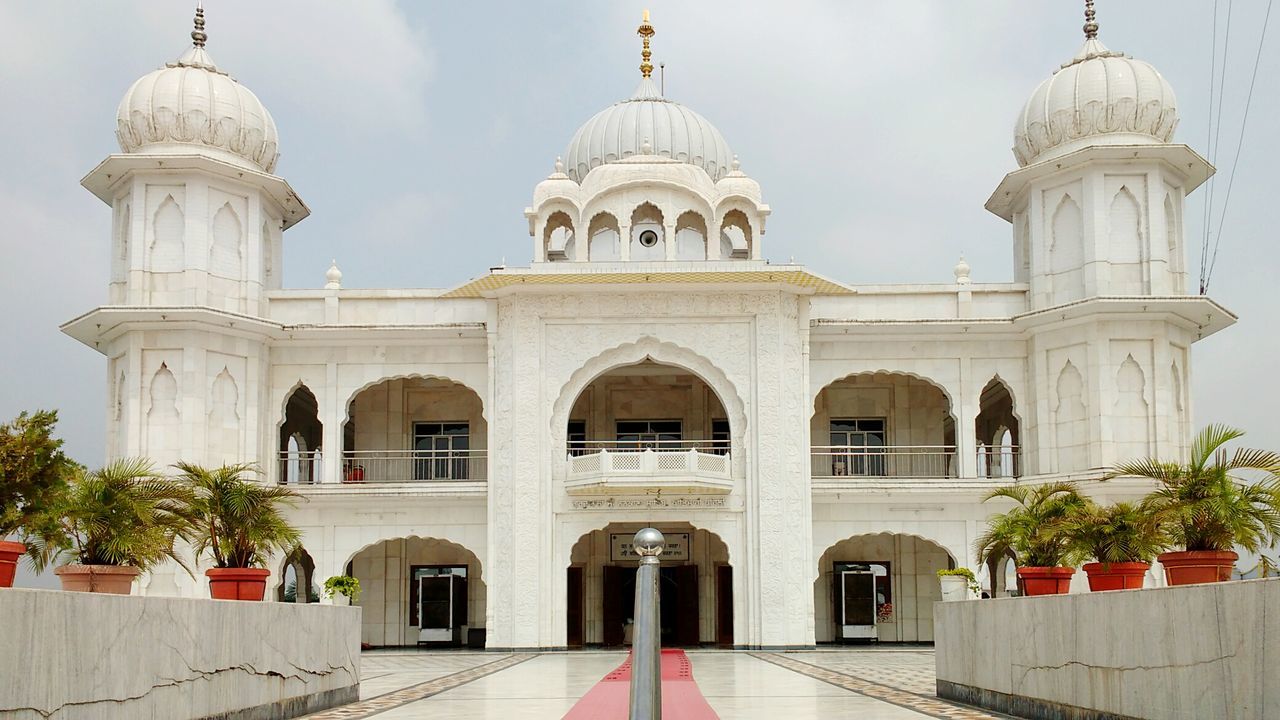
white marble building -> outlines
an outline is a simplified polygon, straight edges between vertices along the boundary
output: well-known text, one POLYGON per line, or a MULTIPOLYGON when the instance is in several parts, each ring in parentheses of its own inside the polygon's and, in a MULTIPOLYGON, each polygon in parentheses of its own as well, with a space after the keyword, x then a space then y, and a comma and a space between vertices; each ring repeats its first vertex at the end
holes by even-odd
MULTIPOLYGON (((963 259, 949 284, 848 285, 796 265, 763 260, 769 205, 710 121, 660 94, 651 78, 647 20, 640 86, 581 125, 524 210, 532 240, 529 267, 499 268, 445 290, 344 290, 336 266, 321 289, 282 289, 283 234, 310 211, 276 170, 278 131, 263 104, 210 59, 200 18, 191 50, 129 87, 117 113, 119 146, 82 183, 113 209, 110 299, 62 328, 108 359, 108 453, 207 463, 256 461, 266 482, 292 484, 309 500, 294 513, 307 555, 295 565, 315 582, 349 571, 363 586, 364 640, 377 646, 466 639, 498 648, 624 643, 633 563, 621 541, 651 523, 678 543, 664 573, 664 639, 761 647, 805 646, 841 635, 833 574, 861 563, 879 568, 872 634, 885 641, 929 641, 937 568, 976 565, 972 544, 991 508, 979 501, 1003 483, 1096 478, 1117 458, 1183 453, 1191 431, 1190 346, 1235 321, 1233 314, 1188 287, 1182 220, 1184 200, 1214 169, 1172 136, 1178 117, 1172 90, 1152 66, 1104 48, 1091 29, 1083 47, 1034 92, 1017 119, 1013 146, 1018 165, 998 184, 986 207, 1009 222, 1015 273, 1007 283, 972 283, 963 259), (418 580, 425 575, 456 585, 459 633, 444 637, 421 630, 418 580)), ((202 586, 181 573, 156 572, 143 583, 146 594, 204 594, 202 586)), ((1120 481, 1094 490, 1121 496, 1141 490, 1120 481)))

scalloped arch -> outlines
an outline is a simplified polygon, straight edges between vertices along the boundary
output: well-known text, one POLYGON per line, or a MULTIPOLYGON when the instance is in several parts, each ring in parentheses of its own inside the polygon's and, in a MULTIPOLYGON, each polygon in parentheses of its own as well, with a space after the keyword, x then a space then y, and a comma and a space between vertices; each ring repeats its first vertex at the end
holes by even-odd
POLYGON ((347 564, 353 562, 354 558, 362 552, 382 543, 394 540, 407 540, 414 539, 435 541, 458 549, 474 558, 478 570, 476 579, 483 582, 484 574, 484 564, 477 553, 463 543, 452 539, 435 534, 400 533, 394 530, 388 530, 376 538, 364 544, 347 554, 338 567, 345 568, 347 564))
POLYGON ((351 420, 351 409, 354 399, 363 392, 381 383, 399 379, 409 379, 438 380, 452 383, 465 388, 473 393, 481 403, 481 415, 487 423, 491 421, 488 412, 488 408, 483 395, 468 383, 450 376, 432 373, 405 373, 402 374, 383 376, 365 383, 349 394, 344 403, 344 413, 342 422, 343 426, 351 420))
POLYGON ((830 377, 813 393, 810 399, 810 409, 816 412, 816 403, 822 392, 836 383, 846 379, 860 375, 872 375, 880 373, 885 374, 906 376, 922 381, 939 390, 947 400, 949 413, 954 416, 956 403, 951 391, 942 383, 924 375, 910 371, 885 368, 875 368, 843 373, 830 377))
POLYGON ((553 449, 566 443, 567 421, 573 404, 586 387, 598 377, 618 368, 639 363, 649 359, 659 363, 678 366, 696 375, 716 393, 730 420, 731 448, 741 448, 747 422, 745 406, 736 388, 720 368, 701 355, 687 348, 668 342, 662 342, 651 336, 643 336, 637 341, 616 346, 593 357, 572 374, 561 388, 553 405, 550 430, 553 449))

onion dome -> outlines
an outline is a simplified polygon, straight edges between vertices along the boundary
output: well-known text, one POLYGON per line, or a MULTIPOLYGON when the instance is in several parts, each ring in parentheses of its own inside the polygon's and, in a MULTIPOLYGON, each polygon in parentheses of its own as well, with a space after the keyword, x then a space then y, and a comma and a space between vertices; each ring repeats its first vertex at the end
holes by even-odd
POLYGON ((716 184, 716 189, 721 197, 738 196, 748 198, 758 204, 762 202, 762 193, 759 183, 745 174, 740 168, 738 157, 734 154, 730 166, 730 171, 720 180, 716 184))
POLYGON ((733 155, 720 132, 702 116, 678 103, 664 98, 651 77, 652 67, 649 43, 654 32, 646 11, 638 32, 643 37, 642 79, 632 96, 599 112, 578 129, 564 154, 565 174, 579 184, 593 168, 619 161, 634 155, 653 155, 701 167, 714 182, 729 173, 733 155))
POLYGON ((191 153, 193 144, 205 153, 250 169, 273 172, 278 158, 278 134, 273 118, 254 94, 217 66, 206 51, 203 10, 197 9, 191 47, 179 58, 137 80, 124 95, 117 112, 117 137, 121 150, 126 153, 191 153))
POLYGON ((1162 144, 1170 142, 1178 121, 1175 95, 1171 86, 1156 69, 1147 63, 1108 49, 1097 38, 1098 25, 1094 20, 1093 2, 1086 2, 1085 43, 1078 53, 1038 87, 1026 104, 1016 123, 1013 152, 1020 166, 1057 157, 1087 146, 1102 145, 1162 144))

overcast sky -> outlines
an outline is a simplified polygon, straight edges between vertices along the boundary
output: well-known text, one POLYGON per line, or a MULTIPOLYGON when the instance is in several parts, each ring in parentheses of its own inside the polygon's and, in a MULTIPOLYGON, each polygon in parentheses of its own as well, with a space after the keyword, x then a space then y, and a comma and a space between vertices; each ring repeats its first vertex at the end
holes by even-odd
MULTIPOLYGON (((279 169, 314 211, 286 236, 285 282, 288 287, 319 287, 330 258, 337 258, 347 287, 448 287, 480 274, 501 260, 523 266, 531 251, 522 210, 581 122, 631 91, 638 80, 640 2, 451 2, 206 0, 210 54, 268 105, 281 132, 279 169)), ((1032 89, 1080 47, 1083 1, 904 1, 652 1, 655 60, 665 62, 667 95, 695 109, 718 126, 773 208, 763 251, 773 261, 795 259, 844 282, 946 282, 960 253, 967 255, 975 282, 1011 280, 1011 228, 982 205, 1013 162, 1012 123, 1032 89)), ((114 109, 131 81, 179 55, 188 45, 193 2, 0 2, 0 292, 9 310, 0 314, 0 417, 25 409, 58 408, 69 453, 91 466, 104 458, 105 360, 59 332, 56 326, 107 299, 110 211, 77 182, 116 147, 114 109)), ((1193 368, 1196 422, 1225 421, 1247 428, 1253 444, 1280 448, 1274 286, 1280 265, 1275 170, 1280 160, 1280 18, 1272 18, 1211 294, 1243 318, 1237 326, 1195 345, 1193 368)), ((1100 37, 1107 45, 1154 64, 1175 87, 1182 114, 1176 138, 1206 155, 1213 3, 1202 0, 1098 0, 1100 37)), ((1217 198, 1221 207, 1265 7, 1263 0, 1236 2, 1228 50, 1217 198)), ((1187 207, 1189 266, 1197 272, 1203 187, 1187 207)))

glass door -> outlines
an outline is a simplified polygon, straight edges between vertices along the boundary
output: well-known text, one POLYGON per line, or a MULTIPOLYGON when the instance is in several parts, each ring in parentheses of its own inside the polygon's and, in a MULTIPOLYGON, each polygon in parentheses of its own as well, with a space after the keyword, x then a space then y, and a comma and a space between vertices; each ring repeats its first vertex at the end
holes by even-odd
POLYGON ((464 480, 469 478, 469 425, 465 423, 414 423, 414 480, 464 480))
POLYGON ((836 476, 885 476, 885 419, 840 419, 830 421, 830 444, 832 448, 832 474, 836 476))

